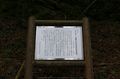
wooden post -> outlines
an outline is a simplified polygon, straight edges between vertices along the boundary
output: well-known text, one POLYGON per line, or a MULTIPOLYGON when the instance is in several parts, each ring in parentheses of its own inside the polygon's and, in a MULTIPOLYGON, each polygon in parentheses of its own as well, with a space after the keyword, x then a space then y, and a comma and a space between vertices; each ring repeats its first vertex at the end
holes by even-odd
POLYGON ((85 66, 86 70, 86 79, 94 79, 93 76, 93 69, 92 62, 91 49, 91 43, 90 34, 90 30, 89 25, 88 18, 83 18, 83 30, 84 44, 84 50, 85 58, 86 66, 85 64, 86 68, 85 66))
POLYGON ((33 59, 34 47, 35 33, 35 17, 30 17, 29 20, 28 32, 27 45, 27 49, 26 62, 26 68, 25 75, 25 79, 32 79, 33 77, 33 70, 32 63, 33 59))

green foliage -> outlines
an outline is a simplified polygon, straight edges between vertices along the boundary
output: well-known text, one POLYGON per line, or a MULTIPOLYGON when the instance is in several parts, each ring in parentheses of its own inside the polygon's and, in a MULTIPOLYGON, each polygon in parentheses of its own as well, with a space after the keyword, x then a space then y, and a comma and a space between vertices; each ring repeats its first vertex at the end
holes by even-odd
MULTIPOLYGON (((99 71, 99 72, 103 74, 105 73, 107 68, 104 66, 100 68, 102 69, 99 71)), ((106 78, 102 75, 95 74, 97 75, 94 76, 98 79, 104 79, 106 78)))
POLYGON ((102 69, 98 72, 103 73, 105 72, 107 68, 104 66, 100 68, 102 69))
POLYGON ((95 77, 98 79, 99 77, 96 73, 95 77))
POLYGON ((0 38, 3 38, 3 35, 0 35, 0 38))
POLYGON ((6 52, 2 54, 4 55, 7 55, 6 50, 3 52, 6 52))
POLYGON ((115 70, 111 71, 111 74, 114 75, 116 70, 114 69, 115 70))
POLYGON ((18 62, 16 61, 18 60, 14 59, 15 62, 18 62))
POLYGON ((105 79, 104 76, 100 76, 100 79, 105 79))
POLYGON ((19 39, 19 37, 15 37, 15 39, 19 39))
POLYGON ((12 52, 12 49, 10 48, 8 48, 2 51, 6 52, 2 54, 7 54, 8 52, 12 52))
POLYGON ((10 58, 6 58, 4 59, 5 61, 12 60, 10 58))
POLYGON ((97 75, 96 73, 95 78, 98 79, 105 79, 105 77, 101 75, 97 75))
MULTIPOLYGON (((99 71, 99 72, 103 74, 106 72, 107 68, 104 66, 100 68, 102 69, 99 71)), ((97 79, 105 79, 104 75, 100 75, 96 74, 95 77, 97 79)), ((115 69, 109 73, 112 73, 110 74, 114 75, 115 74, 115 70, 117 69, 115 69)))

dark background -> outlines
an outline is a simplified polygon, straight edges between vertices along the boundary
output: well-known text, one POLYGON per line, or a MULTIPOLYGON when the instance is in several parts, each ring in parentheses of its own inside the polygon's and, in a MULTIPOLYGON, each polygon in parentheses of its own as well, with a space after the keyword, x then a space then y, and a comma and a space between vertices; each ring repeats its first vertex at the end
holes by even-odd
POLYGON ((32 15, 36 17, 38 19, 80 19, 85 16, 86 16, 93 20, 100 21, 106 20, 109 21, 119 21, 120 19, 120 12, 119 14, 120 8, 120 2, 119 0, 14 0, 16 1, 10 0, 0 0, 0 18, 13 18, 18 20, 19 19, 28 19, 28 17, 32 15), (80 17, 78 16, 94 1, 95 1, 95 3, 91 5, 85 13, 80 17))

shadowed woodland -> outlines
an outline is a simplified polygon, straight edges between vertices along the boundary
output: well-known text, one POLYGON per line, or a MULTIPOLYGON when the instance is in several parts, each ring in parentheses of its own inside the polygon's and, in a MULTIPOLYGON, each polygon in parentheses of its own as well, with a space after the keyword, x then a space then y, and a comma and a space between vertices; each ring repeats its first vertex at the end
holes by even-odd
MULTIPOLYGON (((23 62, 26 58, 26 49, 28 25, 28 19, 31 15, 36 17, 36 19, 43 20, 80 20, 84 17, 88 17, 90 22, 91 43, 92 49, 93 68, 94 74, 94 79, 120 79, 120 48, 120 1, 118 0, 14 0, 16 1, 10 0, 0 0, 0 79, 14 79, 16 76, 23 62)), ((37 67, 33 69, 34 79, 44 76, 45 77, 76 77, 83 76, 84 79, 85 77, 84 69, 78 67, 72 68, 37 68, 37 67)), ((17 79, 24 79, 25 70, 24 66, 21 72, 20 71, 19 78, 17 79)))

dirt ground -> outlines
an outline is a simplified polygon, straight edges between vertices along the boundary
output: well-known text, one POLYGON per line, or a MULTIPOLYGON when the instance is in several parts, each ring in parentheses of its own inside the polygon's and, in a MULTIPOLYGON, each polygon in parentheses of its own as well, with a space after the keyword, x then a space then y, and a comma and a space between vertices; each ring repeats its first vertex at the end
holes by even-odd
MULTIPOLYGON (((94 75, 94 79, 120 79, 120 22, 116 22, 100 21, 93 21, 91 22, 90 23, 91 41, 92 53, 93 65, 94 75)), ((0 79, 14 79, 21 66, 22 63, 25 59, 26 52, 27 34, 27 22, 11 21, 7 21, 3 19, 3 20, 0 21, 0 79)), ((52 77, 67 77, 65 76, 72 77, 76 77, 83 76, 84 79, 85 77, 84 68, 74 67, 76 68, 39 68, 37 67, 33 69, 34 71, 34 78, 37 78, 37 76, 52 77)), ((20 79, 23 79, 24 75, 25 67, 20 74, 20 79)))

